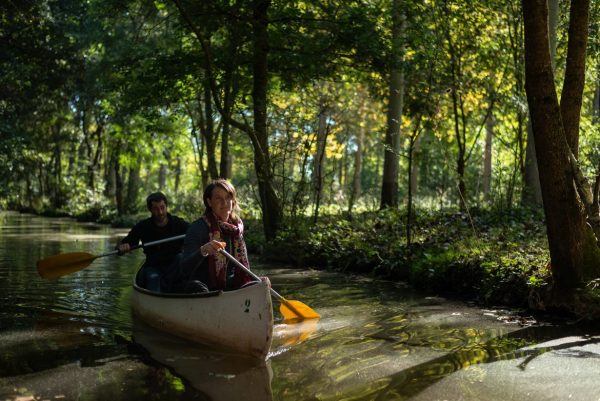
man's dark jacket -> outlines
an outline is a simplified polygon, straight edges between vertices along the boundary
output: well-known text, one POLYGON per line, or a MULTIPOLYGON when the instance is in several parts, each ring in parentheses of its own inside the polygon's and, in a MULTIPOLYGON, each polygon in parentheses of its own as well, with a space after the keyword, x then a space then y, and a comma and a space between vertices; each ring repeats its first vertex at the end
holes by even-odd
MULTIPOLYGON (((144 244, 150 242, 181 235, 186 233, 189 223, 175 215, 167 214, 168 218, 168 222, 165 226, 161 227, 156 226, 151 218, 144 219, 135 225, 121 243, 127 243, 132 247, 138 245, 140 241, 144 244)), ((145 265, 150 266, 162 267, 170 265, 173 261, 175 257, 182 249, 183 243, 183 239, 181 239, 143 248, 146 255, 146 260, 145 265)))

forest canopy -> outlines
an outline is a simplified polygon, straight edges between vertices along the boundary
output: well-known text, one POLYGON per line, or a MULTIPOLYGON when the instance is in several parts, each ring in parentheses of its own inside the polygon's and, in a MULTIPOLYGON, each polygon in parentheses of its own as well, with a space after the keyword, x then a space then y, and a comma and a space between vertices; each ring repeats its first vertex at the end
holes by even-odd
MULTIPOLYGON (((524 13, 519 3, 495 1, 220 1, 121 1, 34 0, 0 5, 2 23, 0 123, 0 207, 106 218, 143 211, 145 195, 156 190, 165 191, 182 210, 198 211, 201 190, 211 178, 229 177, 239 189, 245 215, 263 219, 267 239, 302 215, 318 220, 319 214, 356 213, 388 207, 431 209, 541 207, 542 200, 526 90, 524 13)), ((576 155, 583 176, 593 184, 600 169, 600 33, 600 1, 589 2, 587 49, 576 155)), ((560 95, 568 63, 570 2, 548 1, 548 35, 554 80, 560 95)))

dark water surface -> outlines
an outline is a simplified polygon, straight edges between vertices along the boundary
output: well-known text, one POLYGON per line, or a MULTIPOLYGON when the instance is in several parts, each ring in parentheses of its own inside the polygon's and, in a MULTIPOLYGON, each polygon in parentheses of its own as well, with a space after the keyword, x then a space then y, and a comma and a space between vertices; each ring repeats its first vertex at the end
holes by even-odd
POLYGON ((37 260, 60 253, 78 251, 101 254, 111 250, 119 237, 127 232, 98 225, 77 223, 70 219, 51 219, 0 211, 0 400, 410 400, 600 400, 600 330, 592 325, 552 324, 500 309, 488 310, 438 298, 421 296, 401 284, 330 273, 253 265, 254 271, 270 277, 274 288, 287 298, 301 300, 322 314, 321 321, 285 326, 277 310, 274 344, 265 362, 217 352, 156 331, 131 318, 130 301, 132 275, 144 259, 141 250, 122 257, 110 256, 97 259, 88 268, 56 280, 40 279, 35 268, 37 260))

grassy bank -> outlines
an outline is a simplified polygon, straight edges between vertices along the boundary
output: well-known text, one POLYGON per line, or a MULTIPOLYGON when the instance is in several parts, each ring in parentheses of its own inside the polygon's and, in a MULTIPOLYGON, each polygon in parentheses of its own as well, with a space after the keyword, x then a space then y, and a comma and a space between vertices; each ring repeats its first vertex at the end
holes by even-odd
POLYGON ((251 222, 248 238, 250 249, 261 249, 266 260, 293 263, 299 266, 365 274, 389 279, 406 281, 418 289, 450 297, 473 300, 485 305, 516 307, 571 314, 583 318, 598 318, 600 309, 599 293, 593 281, 576 296, 567 301, 550 299, 552 280, 548 265, 550 260, 542 213, 519 209, 498 212, 483 210, 472 210, 468 213, 434 213, 420 212, 412 224, 411 243, 407 244, 406 215, 398 211, 386 211, 343 218, 324 217, 316 225, 309 221, 297 222, 281 233, 276 241, 263 245, 251 222))

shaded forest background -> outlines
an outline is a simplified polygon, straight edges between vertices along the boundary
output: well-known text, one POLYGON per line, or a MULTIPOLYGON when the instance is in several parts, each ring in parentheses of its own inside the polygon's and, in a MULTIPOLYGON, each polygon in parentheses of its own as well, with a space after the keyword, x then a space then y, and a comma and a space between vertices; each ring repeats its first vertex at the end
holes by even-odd
MULTIPOLYGON (((159 189, 171 198, 174 212, 194 219, 202 211, 201 191, 211 178, 229 177, 239 190, 244 219, 261 219, 264 236, 270 241, 296 236, 295 227, 325 222, 344 232, 338 217, 346 219, 386 209, 396 210, 372 229, 391 223, 395 237, 387 246, 422 242, 432 221, 459 218, 474 234, 478 211, 493 211, 502 215, 523 208, 534 212, 516 220, 527 226, 542 221, 542 197, 526 91, 524 16, 520 3, 491 0, 473 1, 286 1, 194 1, 34 0, 2 3, 1 13, 0 184, 0 207, 109 222, 144 212, 145 195, 159 189)), ((600 182, 600 1, 586 3, 590 14, 577 150, 572 149, 588 182, 600 182)), ((548 39, 554 79, 559 96, 567 67, 570 2, 548 1, 548 39)), ((367 249, 365 263, 382 256, 367 249)))

